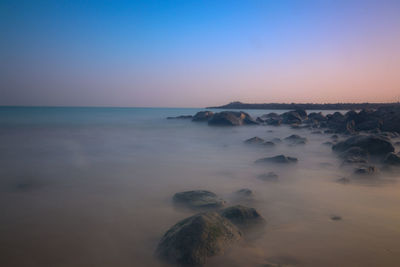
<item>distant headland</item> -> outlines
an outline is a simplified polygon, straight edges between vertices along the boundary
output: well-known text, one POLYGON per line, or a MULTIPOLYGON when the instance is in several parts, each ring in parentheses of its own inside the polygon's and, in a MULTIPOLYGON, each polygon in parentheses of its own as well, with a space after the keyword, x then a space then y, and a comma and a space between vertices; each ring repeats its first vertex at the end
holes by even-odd
POLYGON ((347 110, 370 109, 376 109, 381 107, 396 106, 400 106, 400 102, 388 103, 326 103, 322 104, 308 103, 255 103, 244 103, 237 101, 224 105, 220 106, 208 107, 206 108, 219 109, 277 109, 290 110, 299 108, 309 110, 347 110))

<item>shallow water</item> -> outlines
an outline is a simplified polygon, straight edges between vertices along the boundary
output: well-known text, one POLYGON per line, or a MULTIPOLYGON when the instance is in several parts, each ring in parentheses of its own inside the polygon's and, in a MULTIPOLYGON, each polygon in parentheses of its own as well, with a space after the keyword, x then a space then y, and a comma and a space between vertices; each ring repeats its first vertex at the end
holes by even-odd
MULTIPOLYGON (((246 239, 228 250, 226 254, 208 259, 208 266, 258 266, 270 262, 299 266, 400 266, 400 190, 398 173, 380 173, 380 177, 372 181, 341 184, 335 180, 348 175, 348 170, 342 168, 330 148, 321 144, 330 139, 330 135, 311 134, 309 130, 295 130, 285 126, 276 127, 270 126, 210 127, 204 123, 195 123, 188 120, 165 120, 167 116, 195 114, 197 109, 83 108, 0 108, 0 262, 0 266, 164 266, 153 255, 158 242, 165 231, 179 220, 191 215, 193 211, 178 209, 172 205, 171 198, 178 190, 209 189, 233 204, 232 192, 242 188, 250 188, 254 193, 254 200, 245 204, 255 207, 268 221, 265 231, 256 238, 246 239), (244 145, 243 141, 256 135, 267 140, 277 137, 283 138, 294 133, 307 137, 309 142, 302 146, 292 146, 282 143, 273 148, 244 145), (255 159, 278 154, 298 157, 299 163, 293 166, 254 166, 255 159), (277 182, 262 181, 256 176, 273 170, 280 176, 277 182), (342 220, 330 220, 333 215, 341 216, 342 220)), ((260 115, 271 111, 250 110, 251 115, 260 115)))

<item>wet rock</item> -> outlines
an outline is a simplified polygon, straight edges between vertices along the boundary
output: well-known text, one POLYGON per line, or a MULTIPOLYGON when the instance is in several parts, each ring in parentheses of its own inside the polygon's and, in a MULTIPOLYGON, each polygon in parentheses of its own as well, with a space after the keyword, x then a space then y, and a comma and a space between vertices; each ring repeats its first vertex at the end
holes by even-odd
POLYGON ((362 166, 354 170, 354 174, 359 175, 372 175, 376 174, 377 170, 374 166, 362 166))
POLYGON ((275 145, 276 144, 270 141, 267 141, 261 144, 264 146, 269 147, 274 147, 275 145))
POLYGON ((269 172, 267 173, 261 174, 256 177, 259 179, 265 181, 273 181, 273 182, 277 181, 279 176, 275 173, 273 172, 269 172))
POLYGON ((335 151, 342 152, 347 150, 352 147, 358 147, 366 151, 373 156, 383 156, 389 153, 394 151, 393 145, 386 139, 373 135, 358 135, 349 138, 346 140, 338 143, 331 148, 335 151))
POLYGON ((286 137, 284 140, 288 142, 293 145, 298 145, 305 144, 307 142, 307 138, 299 136, 300 135, 293 134, 293 135, 286 137))
POLYGON ((278 155, 273 157, 268 157, 256 160, 255 163, 258 164, 274 163, 285 164, 297 163, 298 159, 294 157, 289 157, 282 155, 278 155))
POLYGON ((246 207, 241 205, 237 205, 235 206, 229 207, 222 210, 220 213, 222 217, 226 218, 239 228, 240 230, 245 231, 258 226, 263 226, 266 222, 264 218, 253 208, 246 207))
POLYGON ((324 115, 323 116, 321 112, 317 113, 315 112, 311 112, 313 113, 308 114, 308 118, 311 119, 318 121, 319 122, 328 120, 327 119, 324 115))
POLYGON ((219 208, 224 206, 225 202, 224 200, 220 199, 217 195, 212 192, 204 190, 195 190, 193 191, 188 191, 176 193, 173 197, 173 201, 177 204, 183 205, 195 209, 206 209, 219 208))
POLYGON ((342 217, 341 216, 333 215, 332 217, 331 215, 331 220, 335 221, 342 220, 342 217))
POLYGON ((260 144, 264 143, 264 139, 263 139, 259 137, 255 136, 255 137, 245 140, 245 143, 248 144, 260 144))
POLYGON ((242 234, 238 228, 230 221, 216 212, 208 212, 194 215, 179 222, 170 228, 163 236, 157 247, 156 254, 159 258, 172 264, 176 264, 186 266, 192 266, 205 264, 208 257, 220 254, 233 243, 241 239, 242 234))
POLYGON ((231 126, 250 125, 254 125, 258 124, 250 115, 244 112, 226 111, 222 111, 224 112, 215 113, 212 117, 208 122, 209 125, 216 126, 231 126))
POLYGON ((334 144, 332 142, 328 141, 321 144, 328 146, 332 146, 334 144))
POLYGON ((290 111, 282 114, 282 119, 283 117, 282 123, 287 124, 300 124, 302 122, 302 118, 300 114, 299 114, 295 111, 290 111))
POLYGON ((388 153, 385 158, 383 162, 385 163, 383 164, 395 166, 400 166, 400 156, 399 156, 394 153, 388 153))
POLYGON ((198 122, 203 121, 207 121, 212 117, 214 113, 210 111, 201 111, 197 113, 193 116, 192 122, 193 121, 198 122))
POLYGON ((167 119, 190 119, 194 116, 190 115, 179 115, 181 116, 171 117, 167 117, 167 119))
POLYGON ((247 188, 242 188, 244 189, 241 189, 235 192, 235 195, 242 197, 252 197, 253 195, 253 194, 252 190, 251 190, 247 188))
POLYGON ((343 159, 343 163, 347 163, 351 164, 356 163, 367 163, 369 158, 369 156, 368 152, 364 150, 359 147, 351 147, 345 151, 341 153, 340 152, 340 157, 344 158, 343 159))
POLYGON ((264 121, 268 124, 266 125, 277 126, 281 125, 282 121, 282 119, 280 118, 269 118, 264 121))

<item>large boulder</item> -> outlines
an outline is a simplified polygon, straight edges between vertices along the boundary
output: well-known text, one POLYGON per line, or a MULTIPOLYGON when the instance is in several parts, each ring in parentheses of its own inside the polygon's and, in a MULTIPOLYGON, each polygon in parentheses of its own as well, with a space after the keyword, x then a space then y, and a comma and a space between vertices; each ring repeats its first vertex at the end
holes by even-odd
POLYGON ((384 164, 396 166, 400 166, 400 156, 399 156, 394 153, 388 153, 385 158, 384 160, 384 164))
POLYGON ((230 221, 216 212, 208 212, 194 215, 179 222, 170 228, 163 236, 157 247, 156 254, 159 258, 172 264, 187 266, 200 265, 205 264, 207 258, 221 253, 233 243, 241 239, 242 235, 239 229, 230 221))
POLYGON ((319 122, 324 121, 328 120, 327 119, 321 112, 317 113, 315 112, 311 112, 313 113, 308 114, 308 118, 319 122))
POLYGON ((212 117, 208 122, 209 125, 218 126, 230 126, 249 125, 254 125, 258 124, 250 115, 244 112, 228 111, 222 111, 224 112, 215 113, 212 117))
POLYGON ((255 163, 258 164, 276 163, 282 164, 286 164, 295 163, 298 161, 297 158, 293 157, 289 157, 282 155, 278 155, 273 157, 268 157, 256 160, 255 163))
POLYGON ((194 209, 205 209, 220 208, 225 205, 225 201, 221 199, 215 194, 212 192, 204 190, 196 190, 192 191, 188 191, 176 193, 173 197, 173 201, 177 204, 185 206, 194 209))
POLYGON ((230 207, 223 209, 220 213, 221 215, 229 220, 240 229, 244 231, 249 230, 254 227, 259 226, 263 226, 266 222, 264 218, 253 208, 246 207, 241 205, 237 205, 235 206, 230 207))
POLYGON ((336 144, 331 148, 335 151, 342 152, 347 150, 352 147, 358 147, 367 152, 373 156, 385 156, 386 154, 394 151, 394 147, 389 140, 382 137, 377 136, 373 135, 358 135, 349 138, 346 140, 336 144))
POLYGON ((212 117, 214 113, 210 111, 202 111, 198 112, 193 116, 192 121, 207 121, 212 117))

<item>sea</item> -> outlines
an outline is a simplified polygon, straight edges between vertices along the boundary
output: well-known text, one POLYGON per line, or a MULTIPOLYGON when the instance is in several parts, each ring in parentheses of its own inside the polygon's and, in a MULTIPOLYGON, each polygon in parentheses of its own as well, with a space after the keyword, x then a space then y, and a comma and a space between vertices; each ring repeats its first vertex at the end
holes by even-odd
MULTIPOLYGON (((0 267, 93 266, 169 266, 156 258, 154 252, 163 234, 177 222, 197 212, 176 207, 171 199, 176 192, 199 189, 212 191, 231 205, 240 204, 255 208, 267 221, 264 231, 255 237, 244 239, 221 254, 208 259, 207 266, 292 266, 352 266, 400 266, 400 198, 399 173, 381 172, 378 178, 341 183, 337 180, 349 176, 349 172, 325 142, 332 141, 332 134, 314 133, 307 129, 293 129, 288 126, 259 126, 213 127, 204 122, 193 122, 189 119, 165 119, 172 116, 191 115, 205 109, 183 108, 48 107, 0 107, 0 267), (254 164, 254 160, 281 154, 298 158, 298 163, 291 166, 274 165, 262 166, 254 164), (275 142, 275 147, 245 145, 244 141, 255 136, 275 142), (294 146, 286 143, 283 138, 295 133, 309 140, 305 145, 294 146), (234 192, 244 188, 252 189, 253 197, 244 202, 235 198, 234 192), (270 171, 276 173, 279 179, 268 181, 259 178, 270 171)), ((243 110, 255 117, 271 112, 281 113, 285 110, 243 110)), ((335 111, 321 111, 325 114, 335 111)))

